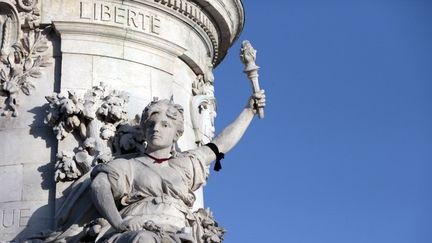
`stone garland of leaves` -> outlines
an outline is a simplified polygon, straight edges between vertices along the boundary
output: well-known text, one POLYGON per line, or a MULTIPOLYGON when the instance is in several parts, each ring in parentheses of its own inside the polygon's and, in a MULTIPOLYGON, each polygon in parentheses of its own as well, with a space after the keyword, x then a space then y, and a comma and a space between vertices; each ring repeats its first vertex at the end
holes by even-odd
POLYGON ((104 83, 94 87, 86 92, 83 99, 73 92, 68 92, 68 96, 56 93, 51 96, 45 96, 50 106, 45 122, 53 127, 53 130, 58 140, 62 140, 70 134, 75 133, 80 139, 80 146, 73 151, 60 151, 57 155, 55 178, 56 181, 70 181, 75 180, 99 163, 105 163, 111 160, 113 156, 127 153, 136 152, 141 148, 143 142, 139 125, 139 117, 131 121, 128 120, 125 106, 128 101, 128 96, 123 92, 109 89, 104 83))

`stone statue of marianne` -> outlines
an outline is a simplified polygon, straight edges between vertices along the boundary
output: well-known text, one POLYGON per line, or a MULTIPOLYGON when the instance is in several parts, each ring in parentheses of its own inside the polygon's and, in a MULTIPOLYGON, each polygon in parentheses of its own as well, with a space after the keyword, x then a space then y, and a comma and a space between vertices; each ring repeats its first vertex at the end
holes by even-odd
POLYGON ((208 174, 208 168, 212 161, 223 159, 223 154, 231 150, 238 142, 251 122, 258 109, 265 107, 265 98, 264 91, 260 90, 252 95, 246 106, 234 122, 228 126, 208 144, 188 151, 177 153, 173 149, 175 143, 183 133, 183 108, 169 100, 160 100, 151 102, 144 110, 142 115, 141 124, 147 145, 145 153, 130 159, 115 159, 107 163, 96 166, 88 176, 81 179, 75 187, 75 191, 82 194, 80 201, 66 199, 65 205, 57 216, 60 226, 59 230, 44 238, 44 242, 114 242, 118 243, 135 242, 156 243, 160 242, 187 243, 222 242, 223 229, 219 228, 208 211, 201 209, 196 212, 192 212, 192 206, 195 200, 193 192, 206 182, 208 174))

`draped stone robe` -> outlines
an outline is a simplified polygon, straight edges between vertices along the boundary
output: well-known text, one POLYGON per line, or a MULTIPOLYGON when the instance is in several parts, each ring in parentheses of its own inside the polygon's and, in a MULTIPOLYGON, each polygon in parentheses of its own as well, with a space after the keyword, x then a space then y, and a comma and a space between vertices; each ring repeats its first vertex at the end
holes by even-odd
POLYGON ((140 217, 152 227, 157 229, 123 233, 114 233, 114 229, 104 228, 98 238, 109 238, 108 242, 131 242, 136 240, 143 231, 153 231, 156 239, 166 236, 173 238, 173 243, 177 240, 184 242, 197 242, 195 219, 191 209, 196 197, 193 192, 205 183, 208 175, 208 167, 203 160, 206 156, 200 149, 179 153, 176 157, 162 163, 156 163, 150 158, 141 157, 130 159, 117 159, 105 164, 98 165, 92 172, 93 179, 99 173, 106 173, 108 177, 115 202, 123 219, 128 219, 134 217, 140 217))

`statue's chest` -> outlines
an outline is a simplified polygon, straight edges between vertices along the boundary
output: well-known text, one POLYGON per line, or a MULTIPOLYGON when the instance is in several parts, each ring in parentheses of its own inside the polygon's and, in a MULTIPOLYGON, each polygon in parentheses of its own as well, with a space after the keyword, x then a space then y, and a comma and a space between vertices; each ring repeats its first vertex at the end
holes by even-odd
POLYGON ((183 176, 182 172, 168 165, 167 162, 164 164, 158 164, 150 162, 146 162, 141 164, 136 168, 135 173, 135 189, 139 191, 147 191, 151 194, 159 196, 159 195, 173 192, 182 192, 187 191, 187 185, 183 180, 183 176))

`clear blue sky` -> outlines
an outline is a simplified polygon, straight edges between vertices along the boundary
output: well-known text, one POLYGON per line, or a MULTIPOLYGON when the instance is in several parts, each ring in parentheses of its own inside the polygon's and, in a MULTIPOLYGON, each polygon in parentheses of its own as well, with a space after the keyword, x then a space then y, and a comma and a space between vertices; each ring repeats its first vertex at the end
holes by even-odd
POLYGON ((239 145, 227 155, 221 172, 212 174, 205 189, 206 205, 213 210, 217 219, 227 230, 225 243, 261 243, 266 242, 301 243, 432 243, 432 0, 245 0, 246 25, 242 35, 222 64, 216 70, 216 94, 218 101, 217 131, 233 120, 244 105, 250 93, 249 82, 242 72, 238 52, 241 40, 249 39, 258 51, 258 63, 261 67, 259 79, 267 94, 266 116, 264 120, 256 119, 239 145))

